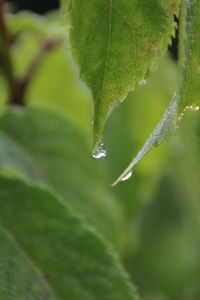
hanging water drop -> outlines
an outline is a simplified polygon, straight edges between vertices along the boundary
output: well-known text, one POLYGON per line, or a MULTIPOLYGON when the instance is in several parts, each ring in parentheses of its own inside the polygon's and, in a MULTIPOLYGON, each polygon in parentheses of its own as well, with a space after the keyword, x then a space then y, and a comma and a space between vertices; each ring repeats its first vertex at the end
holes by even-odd
POLYGON ((126 181, 132 177, 132 171, 131 171, 125 175, 121 180, 122 181, 126 181))
POLYGON ((92 156, 94 157, 92 158, 99 159, 105 157, 106 157, 107 154, 105 148, 105 144, 104 142, 100 142, 98 146, 97 147, 96 151, 94 152, 92 156))

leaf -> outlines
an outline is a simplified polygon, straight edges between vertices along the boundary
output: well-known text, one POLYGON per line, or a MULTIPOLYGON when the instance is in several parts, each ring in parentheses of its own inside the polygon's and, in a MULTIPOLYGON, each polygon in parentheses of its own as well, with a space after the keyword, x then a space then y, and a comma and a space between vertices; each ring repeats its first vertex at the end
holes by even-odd
MULTIPOLYGON (((195 111, 199 110, 200 100, 199 102, 199 97, 200 89, 199 91, 200 73, 200 44, 199 37, 200 23, 199 19, 200 9, 200 5, 198 1, 186 0, 182 2, 181 10, 180 27, 180 60, 181 70, 179 84, 179 92, 174 103, 175 103, 173 110, 172 115, 165 119, 165 115, 161 122, 152 134, 136 157, 129 166, 123 173, 114 183, 113 185, 124 179, 128 176, 130 176, 130 173, 133 168, 144 156, 151 148, 154 144, 155 146, 159 140, 159 139, 163 140, 163 137, 165 138, 165 132, 163 136, 163 127, 164 125, 164 131, 169 122, 169 124, 173 131, 178 118, 180 121, 185 111, 188 109, 195 111), (178 105, 178 112, 174 114, 174 109, 177 110, 178 105)), ((170 110, 168 107, 168 113, 170 110)))
MULTIPOLYGON (((107 185, 114 181, 117 175, 121 174, 124 169, 130 162, 133 158, 133 148, 134 150, 134 155, 139 151, 141 146, 147 138, 149 134, 156 126, 166 108, 166 103, 168 103, 177 89, 178 69, 176 64, 168 57, 164 57, 156 71, 150 74, 149 78, 147 83, 138 87, 134 92, 130 93, 126 100, 121 105, 110 118, 108 129, 106 131, 106 136, 105 140, 107 147, 108 155, 105 160, 108 169, 107 174, 107 185), (123 126, 120 124, 123 119, 123 126)), ((163 170, 168 163, 169 159, 168 143, 163 143, 159 150, 151 151, 145 158, 134 170, 134 176, 122 184, 116 185, 112 192, 118 196, 126 212, 126 222, 130 222, 127 227, 127 231, 132 229, 133 218, 137 216, 143 208, 143 203, 146 203, 157 188, 158 174, 162 174, 163 170)), ((135 235, 131 235, 134 239, 135 235)), ((129 242, 130 245, 130 237, 129 242)))
POLYGON ((61 10, 62 12, 67 13, 68 11, 71 0, 60 0, 60 4, 61 10))
POLYGON ((42 16, 32 12, 28 11, 23 11, 16 14, 7 14, 7 22, 9 30, 13 34, 18 34, 22 32, 28 31, 30 33, 45 35, 47 34, 48 24, 47 20, 42 16))
POLYGON ((48 285, 44 277, 40 273, 33 265, 22 249, 18 246, 8 230, 5 229, 1 223, 0 228, 0 241, 1 245, 0 250, 0 275, 1 279, 0 284, 0 293, 1 299, 17 299, 24 300, 37 299, 39 300, 48 299, 52 300, 57 299, 52 290, 48 285))
POLYGON ((199 83, 200 81, 200 41, 199 37, 200 27, 200 21, 199 17, 200 13, 200 5, 199 1, 195 0, 184 0, 181 7, 180 30, 180 39, 179 46, 180 48, 181 78, 179 96, 179 109, 182 113, 186 105, 187 107, 195 110, 196 106, 200 105, 199 97, 200 91, 199 83))
MULTIPOLYGON (((18 38, 15 41, 13 49, 13 60, 15 67, 15 72, 18 77, 23 78, 41 48, 41 43, 43 44, 48 39, 63 39, 63 43, 44 57, 38 67, 29 84, 26 96, 26 102, 50 104, 54 106, 58 106, 77 122, 80 127, 91 131, 92 113, 91 100, 88 91, 78 79, 76 72, 74 72, 75 67, 70 54, 69 48, 65 45, 69 43, 68 38, 68 30, 65 25, 59 23, 59 16, 58 12, 50 13, 42 17, 25 11, 14 15, 8 15, 7 17, 10 30, 14 33, 17 33, 18 38), (63 32, 65 32, 65 38, 59 35, 63 32), (54 70, 54 76, 52 76, 52 70, 54 70)), ((1 87, 0 102, 2 98, 6 102, 7 98, 1 93, 6 89, 1 87)), ((63 23, 66 22, 66 16, 63 16, 63 23)))
POLYGON ((65 27, 57 11, 50 12, 42 16, 33 12, 24 10, 26 11, 21 11, 15 14, 6 14, 8 28, 11 33, 17 35, 21 34, 23 38, 26 33, 32 34, 37 39, 41 42, 42 38, 50 38, 54 37, 64 39, 66 36, 66 32, 68 30, 68 26, 65 21, 65 27))
POLYGON ((136 164, 138 164, 150 150, 153 146, 157 146, 161 144, 164 140, 168 139, 175 131, 177 122, 177 99, 176 95, 175 95, 164 114, 162 119, 152 133, 142 148, 138 153, 136 156, 129 165, 128 167, 112 185, 113 187, 121 181, 124 181, 128 179, 132 176, 132 171, 136 164))
MULTIPOLYGON (((73 0, 72 17, 71 43, 74 56, 80 67, 80 75, 83 81, 91 88, 94 101, 94 140, 93 151, 95 152, 102 138, 105 121, 115 102, 124 100, 130 90, 132 90, 145 78, 147 73, 154 65, 157 57, 166 50, 172 34, 174 33, 175 25, 173 16, 174 10, 170 9, 166 1, 150 0, 128 0, 130 1, 118 0, 103 1, 89 0, 85 2, 79 0, 73 0)), ((177 4, 177 1, 172 2, 177 4)))
POLYGON ((135 293, 125 273, 119 263, 117 257, 114 256, 99 238, 76 217, 67 206, 62 204, 55 196, 45 190, 26 184, 21 181, 7 178, 0 177, 0 239, 1 243, 0 250, 0 272, 1 276, 0 287, 1 299, 39 300, 50 299, 54 300, 79 299, 89 300, 90 299, 102 299, 102 295, 105 300, 136 299, 135 293))
MULTIPOLYGON (((68 59, 67 61, 66 47, 60 47, 48 56, 42 64, 29 89, 27 96, 27 101, 37 103, 42 103, 49 104, 60 107, 62 111, 63 111, 77 122, 81 129, 85 129, 90 130, 92 118, 91 102, 85 90, 80 85, 75 74, 74 70, 74 66, 71 65, 71 61, 68 59), (50 76, 53 69, 54 71, 54 76, 50 76)), ((20 48, 19 51, 20 57, 22 57, 22 50, 24 54, 25 49, 20 48)), ((26 52, 30 53, 30 48, 25 51, 26 52)), ((22 61, 18 59, 19 62, 23 63, 22 61)))
MULTIPOLYGON (((191 210, 192 199, 188 197, 184 187, 187 183, 180 180, 176 161, 169 161, 165 172, 161 174, 161 178, 153 196, 143 209, 138 222, 139 243, 137 249, 130 251, 129 257, 126 257, 126 265, 129 271, 137 281, 141 291, 141 298, 146 300, 153 299, 158 299, 183 300, 188 293, 188 299, 198 299, 199 283, 199 227, 194 221, 194 215, 191 210), (157 270, 152 274, 151 269, 157 270), (151 258, 156 256, 156 260, 151 258), (157 295, 163 295, 158 298, 157 295)), ((184 160, 181 165, 184 165, 184 160)))
POLYGON ((10 108, 0 117, 0 168, 14 172, 30 182, 44 186, 60 196, 64 202, 73 207, 75 211, 81 215, 92 226, 113 245, 118 248, 121 246, 123 235, 123 219, 119 204, 115 198, 106 190, 102 178, 102 170, 99 164, 90 157, 89 148, 86 137, 63 115, 54 111, 34 108, 18 109, 10 108))
POLYGON ((179 11, 181 0, 161 0, 162 5, 170 12, 177 16, 179 15, 179 11))

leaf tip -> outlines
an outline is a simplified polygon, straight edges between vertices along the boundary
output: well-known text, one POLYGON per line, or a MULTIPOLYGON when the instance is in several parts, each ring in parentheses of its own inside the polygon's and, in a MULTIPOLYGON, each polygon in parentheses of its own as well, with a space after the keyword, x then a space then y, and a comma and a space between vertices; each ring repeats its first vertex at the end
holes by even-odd
POLYGON ((111 184, 111 187, 115 187, 119 182, 123 182, 126 181, 131 178, 133 174, 132 170, 133 169, 129 170, 129 167, 128 169, 124 171, 122 175, 115 181, 111 184))

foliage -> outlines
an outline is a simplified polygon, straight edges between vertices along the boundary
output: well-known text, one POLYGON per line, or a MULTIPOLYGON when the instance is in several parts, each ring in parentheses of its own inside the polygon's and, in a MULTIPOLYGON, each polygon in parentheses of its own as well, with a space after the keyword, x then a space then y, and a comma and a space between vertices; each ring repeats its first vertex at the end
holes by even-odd
POLYGON ((0 1, 0 223, 0 300, 55 299, 100 299, 188 300, 200 300, 199 279, 200 270, 199 259, 200 249, 199 232, 200 226, 199 149, 200 145, 199 90, 200 68, 199 20, 200 0, 122 0, 98 1, 60 0, 61 10, 41 16, 30 12, 12 13, 3 9, 3 0, 0 1), (167 48, 176 32, 177 25, 175 19, 179 22, 179 61, 174 61, 167 53, 167 48), (105 139, 108 156, 101 160, 96 160, 91 156, 105 156, 105 150, 100 147, 105 139), (131 152, 138 153, 124 173, 123 168, 131 159, 131 152), (140 160, 133 177, 122 183, 118 183, 130 177, 133 168, 140 160), (160 145, 159 150, 149 151, 154 146, 160 145), (114 181, 119 184, 113 188, 109 185, 114 181), (167 144, 162 142, 174 136, 167 144), (135 288, 135 282, 139 292, 135 288))
POLYGON ((154 0, 146 1, 145 5, 142 1, 133 0, 126 2, 122 0, 114 1, 101 1, 89 0, 86 4, 82 1, 73 1, 71 39, 74 52, 80 67, 80 72, 81 78, 91 87, 94 100, 94 152, 102 138, 102 133, 106 118, 116 100, 123 101, 126 97, 129 90, 133 90, 137 84, 144 80, 148 71, 152 67, 157 56, 165 51, 170 40, 170 36, 174 31, 174 21, 172 12, 163 7, 161 1, 154 0), (84 17, 86 12, 87 18, 84 17))

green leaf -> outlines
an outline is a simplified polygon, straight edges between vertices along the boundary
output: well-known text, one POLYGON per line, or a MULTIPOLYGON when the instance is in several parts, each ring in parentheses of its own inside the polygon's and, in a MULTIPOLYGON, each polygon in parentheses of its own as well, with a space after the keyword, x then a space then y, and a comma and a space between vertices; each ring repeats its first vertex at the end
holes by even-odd
MULTIPOLYGON (((74 71, 74 67, 66 54, 66 47, 61 47, 54 51, 44 60, 40 67, 39 71, 32 82, 31 86, 29 88, 27 96, 27 101, 29 102, 50 104, 55 106, 59 106, 65 113, 75 120, 82 130, 84 129, 91 130, 92 112, 91 105, 91 101, 88 96, 88 92, 80 85, 78 80, 74 71), (54 76, 50 76, 53 69, 54 71, 54 76)), ((22 57, 22 52, 27 56, 30 51, 31 44, 30 47, 26 49, 20 46, 19 53, 18 63, 23 64, 22 57)))
POLYGON ((127 168, 120 176, 112 185, 113 186, 114 186, 119 183, 119 182, 128 180, 132 175, 132 171, 134 167, 138 164, 151 149, 153 146, 157 146, 159 145, 165 140, 172 136, 175 131, 177 123, 177 99, 176 95, 175 95, 164 114, 163 117, 147 140, 142 148, 134 158, 127 168))
POLYGON ((179 15, 179 11, 181 0, 161 0, 162 5, 171 13, 172 13, 177 16, 179 15))
POLYGON ((54 111, 34 108, 18 109, 13 108, 6 111, 0 118, 0 165, 1 169, 10 170, 20 175, 26 180, 46 187, 52 190, 62 198, 64 202, 71 206, 94 228, 117 248, 121 246, 123 235, 123 221, 122 214, 119 203, 107 190, 104 185, 102 177, 102 169, 97 161, 91 158, 89 152, 89 143, 84 135, 63 115, 54 111))
POLYGON ((0 241, 1 245, 0 250, 0 275, 1 279, 0 284, 0 299, 16 299, 25 300, 36 299, 40 300, 47 299, 53 300, 57 299, 52 290, 47 283, 44 277, 32 263, 28 257, 24 252, 19 246, 13 238, 10 232, 1 224, 0 227, 0 241))
POLYGON ((85 226, 78 217, 50 193, 37 187, 25 184, 22 181, 0 177, 0 240, 1 244, 0 251, 0 273, 1 277, 0 286, 0 291, 1 299, 39 300, 50 299, 54 300, 81 299, 87 300, 92 299, 105 299, 114 300, 120 299, 132 300, 136 299, 135 293, 126 274, 120 265, 118 260, 95 234, 95 233, 85 226))
MULTIPOLYGON (((134 92, 129 94, 126 101, 124 101, 111 117, 109 122, 109 126, 106 132, 106 137, 105 141, 107 146, 107 150, 109 154, 106 158, 106 164, 108 169, 107 174, 107 183, 108 185, 115 180, 117 175, 121 174, 125 167, 129 164, 133 157, 133 148, 135 154, 139 151, 141 146, 147 138, 149 134, 153 130, 163 114, 166 108, 166 103, 169 102, 177 88, 177 78, 178 72, 176 64, 169 58, 165 57, 161 62, 158 69, 154 72, 150 74, 149 79, 147 83, 138 87, 134 92), (123 119, 123 126, 120 125, 123 119)), ((133 217, 137 215, 139 209, 143 209, 143 203, 147 201, 151 195, 157 187, 158 175, 162 173, 169 158, 169 147, 168 143, 164 143, 158 150, 151 151, 145 158, 134 170, 134 175, 131 179, 116 186, 113 191, 120 199, 126 213, 126 221, 130 221, 127 230, 132 230, 133 217)))
POLYGON ((180 87, 179 104, 179 108, 182 113, 184 109, 187 106, 192 109, 199 105, 200 105, 199 97, 200 91, 199 83, 200 81, 200 41, 199 37, 200 27, 200 21, 199 17, 200 13, 200 2, 197 0, 184 0, 182 2, 180 24, 180 41, 179 45, 180 47, 181 79, 180 87))
POLYGON ((68 12, 69 7, 70 3, 71 0, 60 0, 60 3, 61 11, 65 13, 68 12))
POLYGON ((145 300, 153 299, 158 299, 183 300, 187 294, 189 299, 198 299, 199 291, 199 228, 193 221, 194 216, 191 212, 191 203, 193 200, 187 196, 185 189, 186 182, 180 180, 176 162, 171 160, 167 165, 167 171, 163 172, 153 196, 145 206, 139 218, 138 224, 139 242, 136 251, 130 251, 126 263, 127 268, 137 281, 141 291, 141 298, 145 300), (157 270, 152 274, 151 269, 157 270), (168 172, 170 168, 173 172, 168 172), (156 257, 156 259, 151 258, 156 257))
POLYGON ((45 34, 47 33, 48 23, 45 17, 41 16, 29 11, 22 11, 22 12, 15 14, 7 14, 6 16, 7 18, 7 22, 9 30, 10 31, 14 34, 16 34, 27 31, 30 33, 41 34, 45 34))
MULTIPOLYGON (((58 106, 79 124, 81 129, 86 129, 91 131, 92 113, 91 97, 89 97, 89 92, 77 77, 77 72, 74 72, 75 67, 69 50, 65 45, 69 43, 67 33, 66 26, 58 24, 58 13, 50 14, 40 17, 36 15, 25 12, 9 16, 8 21, 11 32, 17 32, 18 36, 14 43, 12 51, 13 55, 13 61, 16 75, 20 78, 24 76, 41 48, 41 42, 43 44, 48 39, 60 39, 60 34, 63 30, 66 37, 60 45, 55 49, 47 54, 41 61, 32 77, 26 96, 26 102, 50 104, 54 106, 58 106), (27 22, 31 23, 30 26, 23 26, 27 22), (52 76, 52 70, 54 70, 54 76, 52 76), (40 31, 40 27, 42 27, 42 32, 40 31)), ((5 101, 8 99, 4 95, 4 87, 1 87, 0 99, 5 101)))
POLYGON ((54 11, 42 16, 32 12, 28 11, 20 11, 19 13, 13 14, 6 14, 8 28, 11 33, 16 34, 21 34, 24 38, 24 34, 28 33, 34 35, 34 38, 40 41, 44 38, 65 38, 68 31, 68 26, 65 21, 65 27, 62 21, 58 12, 54 11))
MULTIPOLYGON (((167 46, 174 31, 175 26, 172 9, 169 8, 166 1, 150 0, 128 0, 130 1, 118 0, 103 1, 89 0, 86 2, 79 0, 73 0, 72 17, 71 43, 75 58, 80 66, 80 75, 83 81, 91 88, 94 100, 94 141, 93 150, 95 151, 102 138, 104 125, 107 117, 112 108, 115 101, 123 101, 127 95, 129 91, 134 89, 145 78, 147 73, 154 65, 157 57, 166 50, 167 46)), ((171 2, 177 4, 178 1, 171 2)))
POLYGON ((174 132, 176 127, 177 117, 180 121, 186 109, 189 109, 195 111, 199 110, 200 103, 199 99, 200 65, 200 43, 199 39, 200 23, 199 19, 200 9, 200 3, 197 1, 186 0, 182 2, 180 24, 180 62, 181 68, 179 83, 179 93, 175 98, 174 105, 171 112, 170 105, 162 120, 147 141, 142 149, 123 173, 114 183, 113 185, 117 184, 118 182, 127 178, 134 167, 146 154, 152 147, 154 145, 160 144, 163 140, 174 132), (177 112, 177 105, 178 107, 178 115, 177 112))

